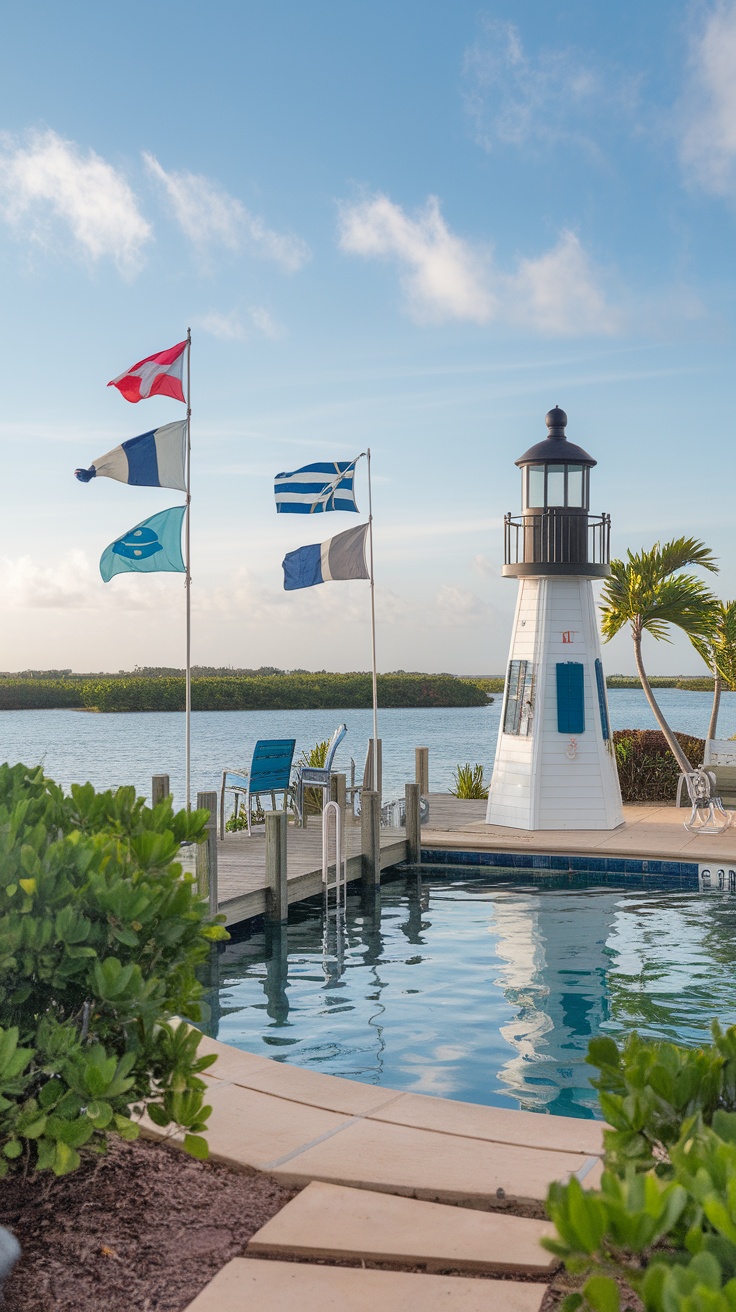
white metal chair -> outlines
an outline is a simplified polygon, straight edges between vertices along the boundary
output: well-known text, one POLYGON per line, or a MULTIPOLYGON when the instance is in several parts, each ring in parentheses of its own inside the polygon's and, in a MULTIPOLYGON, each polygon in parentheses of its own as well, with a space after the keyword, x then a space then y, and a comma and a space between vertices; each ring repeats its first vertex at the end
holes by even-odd
POLYGON ((338 747, 347 733, 347 726, 343 722, 334 732, 328 746, 324 766, 297 766, 296 793, 296 807, 300 824, 304 824, 304 794, 305 788, 317 788, 328 794, 328 800, 331 787, 331 775, 334 758, 338 747))

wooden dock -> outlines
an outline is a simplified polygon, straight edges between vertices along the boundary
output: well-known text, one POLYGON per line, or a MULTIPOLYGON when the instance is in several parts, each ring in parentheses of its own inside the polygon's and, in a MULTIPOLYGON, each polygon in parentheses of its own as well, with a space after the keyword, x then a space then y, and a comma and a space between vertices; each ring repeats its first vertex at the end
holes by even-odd
MULTIPOLYGON (((217 839, 218 912, 226 916, 225 925, 230 926, 267 913, 266 840, 264 826, 255 826, 250 838, 246 832, 227 833, 224 840, 217 839)), ((287 841, 287 884, 289 905, 320 893, 323 887, 322 868, 322 834, 320 817, 312 817, 305 829, 289 823, 287 841)), ((406 837, 404 829, 380 829, 380 868, 384 870, 406 859, 406 837)), ((361 879, 364 871, 360 823, 348 823, 344 832, 348 882, 361 879)), ((194 851, 182 852, 182 864, 188 869, 195 870, 194 851)), ((329 877, 334 880, 334 864, 329 877)))

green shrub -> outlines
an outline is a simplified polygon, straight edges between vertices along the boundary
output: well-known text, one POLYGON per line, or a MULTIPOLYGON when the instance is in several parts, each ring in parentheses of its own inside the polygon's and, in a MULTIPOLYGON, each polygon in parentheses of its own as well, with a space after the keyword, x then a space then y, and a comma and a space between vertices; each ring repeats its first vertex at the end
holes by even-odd
POLYGON ((576 1275, 587 1277, 581 1292, 570 1295, 561 1306, 568 1312, 578 1308, 617 1312, 625 1289, 634 1290, 647 1312, 732 1312, 736 1307, 736 1026, 724 1032, 713 1022, 713 1045, 691 1050, 664 1042, 644 1042, 634 1033, 620 1051, 610 1037, 592 1040, 587 1060, 600 1071, 597 1081, 601 1110, 611 1128, 605 1132, 605 1167, 600 1190, 585 1191, 577 1180, 551 1186, 546 1204, 559 1238, 542 1242, 576 1275))
POLYGON ((454 779, 455 787, 449 790, 452 795, 465 800, 480 800, 488 798, 488 788, 484 781, 482 764, 471 765, 468 763, 464 765, 458 764, 454 772, 454 779))
POLYGON ((110 1134, 135 1139, 139 1130, 130 1115, 147 1101, 149 1114, 157 1125, 173 1125, 185 1130, 184 1147, 196 1156, 207 1156, 205 1086, 199 1076, 213 1058, 196 1056, 200 1033, 174 1017, 202 1018, 196 967, 208 957, 211 941, 228 936, 219 923, 207 923, 207 906, 176 860, 181 842, 202 841, 207 811, 173 813, 170 798, 149 810, 131 787, 98 794, 91 785, 73 786, 68 797, 38 769, 4 765, 0 766, 0 1176, 12 1168, 50 1170, 61 1176, 79 1165, 81 1151, 102 1151, 110 1134))
MULTIPOLYGON (((673 803, 675 799, 680 770, 660 730, 630 730, 614 731, 613 741, 623 802, 663 801, 673 803)), ((704 740, 679 733, 675 735, 692 764, 696 766, 702 762, 705 744, 704 740)))

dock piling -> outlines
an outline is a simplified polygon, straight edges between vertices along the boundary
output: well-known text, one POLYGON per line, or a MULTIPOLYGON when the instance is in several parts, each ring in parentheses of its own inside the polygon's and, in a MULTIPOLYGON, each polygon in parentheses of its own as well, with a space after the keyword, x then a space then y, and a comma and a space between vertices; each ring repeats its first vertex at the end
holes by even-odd
POLYGON ((362 879, 365 886, 380 886, 380 795, 376 792, 364 789, 361 793, 361 835, 362 879))
POLYGON ((428 747, 417 747, 415 750, 415 781, 419 788, 419 792, 420 796, 427 797, 429 793, 429 751, 428 747))
POLYGON ((201 895, 209 898, 210 915, 216 915, 218 911, 217 832, 217 792, 197 792, 197 809, 207 809, 210 813, 206 828, 206 841, 198 846, 196 854, 196 871, 198 888, 201 895))
POLYGON ((340 809, 343 825, 345 824, 347 776, 343 773, 333 773, 331 776, 331 781, 330 800, 337 802, 340 809))
POLYGON ((406 783, 405 788, 405 821, 406 825, 407 861, 413 864, 419 864, 421 857, 420 812, 419 808, 420 788, 419 783, 406 783))
POLYGON ((151 792, 152 800, 152 807, 154 807, 160 802, 170 795, 170 778, 168 774, 152 775, 152 788, 151 792))
POLYGON ((285 811, 267 811, 265 818, 266 907, 266 919, 272 923, 285 923, 288 919, 287 837, 287 815, 285 811))

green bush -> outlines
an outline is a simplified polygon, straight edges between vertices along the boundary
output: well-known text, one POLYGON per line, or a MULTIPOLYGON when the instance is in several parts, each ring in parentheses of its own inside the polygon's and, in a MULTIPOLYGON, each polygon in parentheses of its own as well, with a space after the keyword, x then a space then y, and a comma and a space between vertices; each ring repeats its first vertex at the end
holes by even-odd
MULTIPOLYGON (((663 801, 673 803, 675 799, 680 769, 671 752, 661 731, 657 730, 626 730, 614 731, 613 741, 623 802, 663 801)), ((692 764, 696 766, 702 762, 705 744, 704 740, 679 733, 675 735, 692 764)))
POLYGON ((580 1308, 617 1312, 627 1289, 635 1292, 647 1312, 732 1312, 736 1307, 736 1026, 724 1032, 713 1022, 713 1045, 691 1050, 664 1042, 645 1042, 633 1033, 620 1051, 610 1037, 592 1040, 587 1060, 601 1072, 596 1080, 602 1112, 611 1128, 605 1132, 605 1169, 599 1191, 585 1191, 574 1176, 567 1185, 552 1184, 546 1204, 559 1238, 542 1242, 576 1275, 587 1277, 581 1292, 571 1293, 561 1306, 567 1312, 580 1308))
POLYGON ((207 811, 173 813, 170 798, 149 810, 131 787, 98 794, 91 785, 73 786, 68 797, 38 769, 4 765, 0 766, 0 1176, 12 1168, 51 1170, 60 1176, 79 1166, 81 1151, 103 1151, 108 1135, 135 1138, 139 1130, 130 1115, 146 1103, 153 1122, 185 1130, 184 1147, 196 1156, 207 1156, 205 1086, 199 1076, 213 1058, 196 1056, 200 1033, 176 1018, 201 1019, 201 988, 195 973, 214 941, 228 936, 219 923, 207 923, 207 905, 176 860, 181 842, 202 841, 207 811))
MULTIPOLYGON (((192 682, 192 705, 194 710, 354 709, 372 706, 372 685, 370 673, 334 674, 307 674, 193 678, 192 682)), ((184 711, 186 681, 180 676, 79 677, 58 679, 0 678, 0 710, 65 708, 70 707, 107 712, 138 711, 184 711)), ((378 676, 379 705, 386 708, 413 708, 486 706, 487 694, 478 684, 447 675, 393 674, 378 676)))
POLYGON ((454 787, 449 790, 451 794, 461 799, 468 800, 482 800, 488 798, 488 788, 484 781, 482 764, 471 765, 468 763, 464 765, 458 764, 454 772, 454 787))

